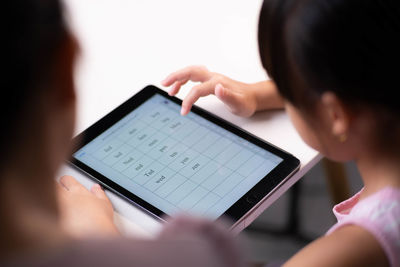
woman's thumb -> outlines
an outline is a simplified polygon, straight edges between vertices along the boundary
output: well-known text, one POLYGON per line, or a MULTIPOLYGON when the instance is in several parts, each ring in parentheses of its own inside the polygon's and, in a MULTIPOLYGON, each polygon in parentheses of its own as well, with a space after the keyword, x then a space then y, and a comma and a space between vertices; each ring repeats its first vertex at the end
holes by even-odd
POLYGON ((91 191, 95 196, 101 199, 107 200, 108 202, 108 197, 106 195, 104 191, 99 184, 96 184, 92 186, 91 191))

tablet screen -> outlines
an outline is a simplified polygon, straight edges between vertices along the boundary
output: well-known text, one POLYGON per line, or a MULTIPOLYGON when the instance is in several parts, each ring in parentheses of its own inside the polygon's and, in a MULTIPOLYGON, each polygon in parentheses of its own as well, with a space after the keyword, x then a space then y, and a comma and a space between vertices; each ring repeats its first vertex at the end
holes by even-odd
POLYGON ((220 216, 279 164, 283 159, 211 122, 192 112, 185 116, 180 116, 180 106, 167 98, 158 93, 150 98, 105 131, 74 153, 73 157, 110 179, 117 184, 169 215, 173 215, 178 212, 186 212, 215 219, 220 216))

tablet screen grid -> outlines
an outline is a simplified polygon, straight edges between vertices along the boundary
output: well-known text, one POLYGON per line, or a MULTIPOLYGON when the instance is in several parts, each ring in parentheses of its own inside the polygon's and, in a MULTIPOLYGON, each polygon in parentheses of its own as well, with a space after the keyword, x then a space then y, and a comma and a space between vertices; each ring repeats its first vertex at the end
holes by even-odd
POLYGON ((113 170, 125 176, 137 185, 168 202, 174 207, 166 212, 170 214, 175 212, 182 211, 192 212, 196 214, 205 214, 227 196, 239 185, 245 181, 253 170, 266 161, 264 151, 238 137, 227 135, 225 131, 205 119, 191 113, 185 117, 180 116, 173 119, 169 118, 171 114, 176 113, 176 107, 164 106, 153 108, 147 108, 146 105, 154 104, 151 99, 135 111, 141 111, 134 115, 137 124, 148 126, 139 130, 133 130, 130 119, 124 125, 124 131, 102 147, 103 151, 90 155, 103 162, 120 149, 115 155, 121 158, 110 167, 119 166, 133 153, 140 151, 141 157, 135 161, 129 162, 129 166, 124 169, 117 168, 113 170), (168 148, 159 155, 154 153, 166 139, 170 142, 168 148), (207 173, 208 167, 218 166, 214 173, 207 173), (168 160, 165 158, 174 154, 169 154, 172 150, 177 150, 175 156, 168 160), (146 147, 149 140, 155 142, 151 148, 146 147), (127 134, 123 132, 132 132, 131 138, 126 138, 127 134), (188 168, 198 166, 189 173, 188 168), (167 171, 168 175, 163 176, 163 172, 167 171), (197 180, 201 174, 206 175, 197 180), (132 151, 125 148, 129 146, 132 151), (264 160, 260 154, 264 154, 264 160), (247 165, 250 159, 254 159, 247 165), (196 161, 196 165, 190 165, 196 161), (238 165, 241 161, 243 166, 238 165))

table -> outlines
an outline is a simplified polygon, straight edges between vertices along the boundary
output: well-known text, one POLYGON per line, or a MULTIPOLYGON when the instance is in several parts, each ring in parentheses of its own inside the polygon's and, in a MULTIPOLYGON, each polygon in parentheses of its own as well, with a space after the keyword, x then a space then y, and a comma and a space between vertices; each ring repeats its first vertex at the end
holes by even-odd
MULTIPOLYGON (((188 65, 201 64, 212 70, 244 82, 255 82, 268 79, 259 61, 257 45, 257 32, 258 14, 262 1, 218 0, 220 1, 173 0, 167 1, 155 0, 65 0, 66 16, 72 30, 79 40, 81 51, 76 70, 76 84, 78 96, 78 113, 76 134, 82 131, 148 84, 160 85, 160 81, 171 72, 188 65)), ((241 118, 230 113, 216 97, 210 96, 199 100, 197 105, 235 124, 296 156, 301 162, 301 168, 274 196, 264 203, 265 208, 272 203, 321 159, 321 155, 306 145, 300 138, 283 111, 260 112, 249 118, 241 118)), ((107 192, 116 210, 116 223, 124 234, 151 238, 160 228, 160 223, 146 213, 110 192, 107 192)), ((88 187, 94 182, 67 165, 60 170, 60 175, 71 174, 88 187)), ((193 84, 189 84, 177 96, 182 98, 193 84)))

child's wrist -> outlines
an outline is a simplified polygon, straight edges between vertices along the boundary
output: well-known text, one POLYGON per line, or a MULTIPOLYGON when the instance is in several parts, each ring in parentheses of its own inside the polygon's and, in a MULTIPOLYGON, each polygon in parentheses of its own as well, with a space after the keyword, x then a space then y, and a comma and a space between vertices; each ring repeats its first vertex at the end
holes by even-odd
POLYGON ((248 84, 249 88, 248 91, 249 92, 249 96, 251 100, 254 104, 253 103, 254 108, 254 112, 256 112, 264 109, 263 106, 263 93, 259 83, 248 84))
POLYGON ((255 99, 256 105, 256 111, 268 110, 275 109, 282 109, 284 106, 283 100, 277 91, 276 86, 272 81, 262 81, 264 82, 260 82, 252 84, 251 85, 252 89, 251 90, 253 93, 255 99))
POLYGON ((251 86, 249 92, 252 105, 253 114, 258 111, 260 110, 260 104, 258 98, 258 93, 256 89, 251 86))

